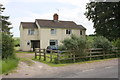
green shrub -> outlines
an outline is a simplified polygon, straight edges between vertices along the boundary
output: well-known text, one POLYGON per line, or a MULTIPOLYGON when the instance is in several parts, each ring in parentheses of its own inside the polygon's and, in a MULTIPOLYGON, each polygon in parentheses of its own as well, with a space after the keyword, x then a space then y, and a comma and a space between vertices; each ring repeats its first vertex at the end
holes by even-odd
POLYGON ((61 45, 57 47, 59 48, 57 49, 62 50, 66 50, 66 47, 63 45, 61 45))
POLYGON ((16 38, 18 37, 14 38, 14 43, 15 47, 20 47, 20 38, 16 38))
POLYGON ((6 58, 6 59, 10 57, 14 57, 14 39, 13 41, 12 36, 8 35, 3 33, 2 36, 2 59, 6 58))
POLYGON ((72 36, 69 38, 67 38, 62 41, 63 45, 66 49, 70 51, 74 54, 76 54, 80 56, 86 55, 87 42, 85 37, 78 37, 74 35, 70 35, 72 36))
POLYGON ((96 48, 103 48, 105 50, 111 49, 112 47, 112 45, 110 41, 106 38, 102 36, 96 36, 95 38, 94 36, 93 43, 93 47, 96 48))
POLYGON ((115 47, 116 47, 120 48, 120 39, 117 39, 115 42, 115 47))

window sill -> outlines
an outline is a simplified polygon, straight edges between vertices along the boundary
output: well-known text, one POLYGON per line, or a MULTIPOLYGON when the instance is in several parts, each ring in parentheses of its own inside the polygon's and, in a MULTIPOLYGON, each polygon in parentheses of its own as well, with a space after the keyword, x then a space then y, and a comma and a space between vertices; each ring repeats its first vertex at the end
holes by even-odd
POLYGON ((51 36, 56 36, 56 34, 51 34, 51 36))

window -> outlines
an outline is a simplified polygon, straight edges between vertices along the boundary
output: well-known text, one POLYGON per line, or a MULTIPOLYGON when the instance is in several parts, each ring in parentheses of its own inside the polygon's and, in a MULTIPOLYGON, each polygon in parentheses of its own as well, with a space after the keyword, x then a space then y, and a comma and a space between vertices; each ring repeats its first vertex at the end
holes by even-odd
POLYGON ((50 40, 50 46, 57 45, 58 45, 58 40, 50 40))
POLYGON ((80 35, 83 35, 82 32, 83 31, 80 31, 80 35))
POLYGON ((66 29, 66 34, 71 34, 72 31, 68 29, 67 31, 66 29))
POLYGON ((35 32, 34 29, 28 29, 28 35, 34 35, 35 32))
POLYGON ((51 34, 56 34, 56 29, 51 29, 51 34))

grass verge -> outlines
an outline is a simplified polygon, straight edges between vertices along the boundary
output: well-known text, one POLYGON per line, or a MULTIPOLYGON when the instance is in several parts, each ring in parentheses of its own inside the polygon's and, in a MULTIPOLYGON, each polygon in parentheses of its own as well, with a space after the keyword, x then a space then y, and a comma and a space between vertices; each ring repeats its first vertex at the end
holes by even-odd
POLYGON ((16 53, 35 53, 33 52, 26 52, 20 51, 16 51, 16 53))
POLYGON ((57 64, 53 62, 55 61, 51 62, 50 63, 50 59, 46 58, 46 61, 42 60, 44 59, 42 57, 40 61, 37 56, 37 59, 33 59, 33 60, 41 62, 46 64, 52 67, 58 67, 70 65, 75 64, 79 64, 88 63, 97 62, 109 60, 116 59, 118 58, 114 58, 104 59, 96 60, 86 61, 82 61, 74 63, 61 63, 57 64))
POLYGON ((18 65, 19 60, 17 59, 5 59, 1 61, 0 60, 0 64, 3 64, 0 66, 2 67, 1 70, 2 68, 1 72, 2 70, 1 74, 5 74, 11 71, 17 67, 18 65))

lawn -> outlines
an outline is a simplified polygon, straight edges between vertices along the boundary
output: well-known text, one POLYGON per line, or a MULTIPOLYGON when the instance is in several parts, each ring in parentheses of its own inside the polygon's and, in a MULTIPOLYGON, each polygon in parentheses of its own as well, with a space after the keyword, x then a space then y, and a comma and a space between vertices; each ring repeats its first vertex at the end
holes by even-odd
POLYGON ((2 70, 1 70, 0 71, 2 71, 2 75, 3 74, 7 73, 11 71, 17 67, 18 65, 19 60, 17 59, 5 59, 7 60, 3 60, 1 61, 0 59, 0 64, 3 64, 1 65, 0 65, 0 69, 2 68, 2 70))

